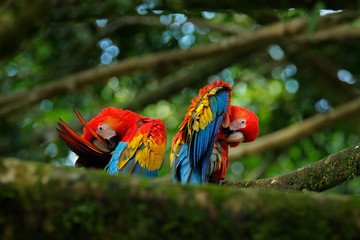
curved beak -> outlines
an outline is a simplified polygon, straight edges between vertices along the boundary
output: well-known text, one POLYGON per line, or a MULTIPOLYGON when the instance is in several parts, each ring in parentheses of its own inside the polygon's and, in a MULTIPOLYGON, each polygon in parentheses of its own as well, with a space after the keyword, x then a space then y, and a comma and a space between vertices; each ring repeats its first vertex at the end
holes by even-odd
POLYGON ((245 139, 243 133, 239 131, 237 131, 231 134, 227 137, 227 142, 241 142, 245 139))
POLYGON ((110 152, 111 151, 114 151, 116 148, 118 144, 118 138, 116 135, 114 136, 109 139, 105 139, 105 140, 107 143, 109 147, 110 152))

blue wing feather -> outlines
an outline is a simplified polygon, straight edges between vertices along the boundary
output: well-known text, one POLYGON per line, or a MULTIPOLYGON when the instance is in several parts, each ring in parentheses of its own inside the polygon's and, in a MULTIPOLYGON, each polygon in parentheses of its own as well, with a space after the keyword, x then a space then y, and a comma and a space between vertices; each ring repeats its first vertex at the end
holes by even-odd
POLYGON ((189 180, 188 181, 193 184, 199 184, 203 181, 200 180, 202 179, 201 176, 201 169, 199 168, 193 168, 189 177, 189 180))
POLYGON ((120 142, 113 153, 113 154, 109 162, 105 168, 105 172, 106 171, 111 175, 117 175, 119 171, 118 164, 118 163, 120 156, 124 150, 127 146, 127 142, 120 142))
POLYGON ((201 182, 201 172, 199 167, 193 167, 190 162, 189 158, 187 157, 187 153, 188 149, 186 143, 184 143, 182 147, 181 151, 178 157, 177 158, 175 165, 176 169, 180 169, 178 173, 174 175, 174 182, 177 182, 180 178, 182 184, 186 184, 189 182, 195 184, 200 184, 201 182))
MULTIPOLYGON (((209 167, 211 154, 214 143, 224 114, 226 113, 229 102, 229 92, 225 91, 219 91, 213 96, 209 99, 209 103, 211 111, 213 115, 213 120, 203 129, 199 129, 199 131, 195 132, 190 141, 189 147, 188 156, 193 167, 198 167, 202 169, 200 175, 202 183, 207 181, 209 174, 209 167)), ((190 175, 190 182, 193 177, 196 182, 198 173, 198 172, 193 170, 190 175)), ((185 169, 184 172, 188 172, 185 169)))
MULTIPOLYGON (((173 143, 176 147, 172 153, 173 154, 172 165, 174 173, 174 182, 180 181, 184 184, 188 183, 197 184, 209 182, 207 181, 214 168, 213 163, 211 159, 213 147, 224 115, 227 111, 230 97, 231 89, 227 88, 217 88, 215 94, 213 93, 206 95, 208 99, 209 105, 202 105, 200 110, 199 107, 203 100, 206 101, 204 98, 197 103, 196 110, 188 114, 196 114, 197 117, 204 118, 202 119, 198 119, 193 117, 189 118, 187 128, 182 129, 183 133, 187 134, 186 131, 190 130, 189 138, 183 137, 184 141, 178 146, 174 141, 173 143), (202 124, 201 127, 197 126, 195 130, 195 124, 202 124), (211 110, 211 116, 207 111, 211 110), (204 121, 208 124, 204 126, 204 121)), ((177 143, 180 141, 178 138, 177 143)))
POLYGON ((132 157, 132 158, 128 160, 128 161, 120 170, 122 173, 127 174, 132 174, 136 164, 135 157, 132 157))
POLYGON ((215 96, 210 99, 210 104, 211 112, 214 113, 216 112, 217 113, 218 106, 217 97, 215 96))
POLYGON ((189 158, 187 158, 187 147, 186 142, 183 146, 182 150, 180 153, 179 157, 178 164, 180 167, 180 175, 182 183, 185 184, 187 183, 191 174, 192 167, 190 163, 189 158))
POLYGON ((229 93, 226 91, 221 91, 221 92, 213 97, 216 99, 217 99, 218 106, 217 109, 217 114, 219 115, 224 113, 227 112, 228 105, 229 101, 229 93))
POLYGON ((158 175, 159 169, 152 171, 151 171, 147 168, 146 167, 142 167, 139 162, 136 162, 136 163, 132 171, 132 174, 145 176, 146 177, 156 177, 158 175))
POLYGON ((209 141, 208 145, 206 145, 208 149, 207 150, 203 159, 204 159, 202 163, 202 181, 205 182, 207 181, 209 170, 210 159, 212 151, 213 146, 215 142, 217 133, 218 131, 216 130, 215 132, 215 129, 219 129, 222 118, 222 115, 218 115, 212 123, 211 121, 211 125, 210 128, 212 129, 210 134, 209 141))
POLYGON ((133 171, 132 169, 132 174, 139 174, 143 173, 144 170, 138 162, 134 165, 133 171))

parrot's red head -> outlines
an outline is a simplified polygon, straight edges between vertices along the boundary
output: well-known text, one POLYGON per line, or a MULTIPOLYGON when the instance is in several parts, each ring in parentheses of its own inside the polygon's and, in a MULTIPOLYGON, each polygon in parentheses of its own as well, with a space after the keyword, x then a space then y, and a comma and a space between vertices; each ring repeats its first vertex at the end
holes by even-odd
POLYGON ((229 143, 231 147, 235 147, 241 142, 251 142, 255 140, 258 135, 259 131, 258 118, 253 112, 247 109, 240 107, 231 105, 227 115, 224 118, 222 125, 226 130, 224 132, 226 135, 226 139, 229 143))
MULTIPOLYGON (((104 139, 109 141, 124 135, 125 127, 123 123, 123 110, 112 107, 109 107, 102 110, 97 116, 87 123, 90 128, 104 139)), ((94 137, 86 127, 84 127, 83 132, 83 136, 86 140, 90 141, 94 139, 94 137)))

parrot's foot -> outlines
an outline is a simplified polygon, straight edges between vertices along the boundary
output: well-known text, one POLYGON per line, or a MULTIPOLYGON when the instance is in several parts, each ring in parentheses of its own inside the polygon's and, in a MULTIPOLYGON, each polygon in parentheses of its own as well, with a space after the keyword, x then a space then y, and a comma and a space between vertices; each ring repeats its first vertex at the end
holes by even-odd
POLYGON ((217 184, 222 185, 228 182, 229 181, 225 178, 216 179, 212 177, 209 179, 210 184, 211 183, 213 183, 217 184))
POLYGON ((220 180, 219 178, 219 185, 222 185, 227 183, 229 181, 225 178, 221 178, 220 180))

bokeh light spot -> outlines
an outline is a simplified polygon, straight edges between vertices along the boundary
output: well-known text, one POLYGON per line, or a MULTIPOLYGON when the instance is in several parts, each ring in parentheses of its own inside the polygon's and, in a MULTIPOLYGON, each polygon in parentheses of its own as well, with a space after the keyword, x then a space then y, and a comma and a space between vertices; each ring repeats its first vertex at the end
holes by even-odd
POLYGON ((178 43, 180 48, 184 49, 188 49, 195 41, 195 36, 193 35, 187 35, 183 37, 179 40, 179 42, 178 43))
POLYGON ((195 28, 194 24, 190 22, 187 22, 183 24, 182 28, 181 28, 183 33, 186 34, 193 34, 195 30, 195 28))
POLYGON ((175 18, 174 16, 174 21, 179 24, 182 24, 187 21, 187 17, 183 14, 174 14, 175 18))
POLYGON ((6 70, 7 70, 7 74, 10 78, 11 77, 15 76, 18 72, 18 68, 16 64, 14 63, 10 63, 6 70))
POLYGON ((146 4, 140 4, 140 5, 136 7, 136 10, 138 14, 143 15, 147 14, 148 12, 148 5, 146 4))
POLYGON ((53 104, 51 100, 46 99, 42 101, 41 101, 40 105, 40 109, 45 112, 48 112, 52 110, 53 108, 53 104))
POLYGON ((354 79, 353 75, 348 71, 344 69, 340 69, 337 73, 337 75, 338 79, 349 84, 354 84, 356 81, 356 79, 354 79))
POLYGON ((242 172, 243 174, 244 168, 244 167, 242 163, 238 161, 234 162, 231 165, 231 171, 234 175, 239 176, 241 176, 242 172))
POLYGON ((202 16, 207 19, 211 19, 215 17, 216 13, 214 12, 203 11, 202 13, 201 11, 202 16))
POLYGON ((291 79, 287 81, 285 85, 286 90, 290 93, 295 93, 297 92, 299 88, 299 84, 297 80, 293 79, 291 79))
POLYGON ((56 144, 52 143, 51 143, 45 148, 44 153, 47 157, 48 156, 52 158, 56 157, 56 156, 58 153, 58 148, 56 144))
POLYGON ((108 65, 109 64, 112 62, 112 58, 113 59, 111 54, 107 52, 103 52, 100 58, 102 64, 108 65))
POLYGON ((98 19, 97 18, 96 23, 97 26, 102 28, 106 26, 108 21, 108 19, 98 19))
POLYGON ((280 46, 276 45, 271 45, 268 49, 268 51, 271 57, 275 60, 280 60, 284 57, 284 53, 280 46))
POLYGON ((103 50, 104 50, 110 46, 112 45, 112 41, 108 38, 103 38, 105 39, 101 39, 98 43, 98 46, 103 50))
POLYGON ((328 101, 329 100, 327 100, 323 98, 321 99, 315 103, 315 107, 316 111, 320 112, 324 112, 332 109, 332 107, 328 101))
POLYGON ((161 15, 160 18, 160 22, 164 25, 169 25, 172 21, 172 15, 161 15))
POLYGON ((319 14, 321 16, 327 15, 330 14, 342 12, 342 10, 338 10, 326 9, 320 9, 319 14))
POLYGON ((285 75, 288 77, 293 77, 297 72, 297 67, 293 64, 289 64, 284 70, 285 75))
POLYGON ((105 49, 105 52, 109 53, 113 58, 117 56, 118 56, 118 55, 120 51, 118 47, 114 45, 113 45, 109 46, 109 47, 105 49))
POLYGON ((158 15, 163 13, 165 11, 161 10, 152 10, 152 12, 158 15))
POLYGON ((165 31, 165 33, 164 31, 162 35, 163 39, 162 40, 164 44, 166 44, 170 41, 172 37, 172 33, 169 31, 165 31))

